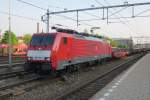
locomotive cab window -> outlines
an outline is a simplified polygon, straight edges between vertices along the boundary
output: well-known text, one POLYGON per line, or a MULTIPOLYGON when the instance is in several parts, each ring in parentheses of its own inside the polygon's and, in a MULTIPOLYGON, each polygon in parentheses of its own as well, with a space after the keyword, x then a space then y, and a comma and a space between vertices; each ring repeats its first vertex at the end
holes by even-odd
POLYGON ((68 40, 67 41, 67 37, 63 37, 63 43, 66 44, 67 44, 68 40))
POLYGON ((31 40, 31 43, 29 43, 33 46, 44 46, 53 45, 54 39, 55 39, 55 35, 34 35, 31 40))

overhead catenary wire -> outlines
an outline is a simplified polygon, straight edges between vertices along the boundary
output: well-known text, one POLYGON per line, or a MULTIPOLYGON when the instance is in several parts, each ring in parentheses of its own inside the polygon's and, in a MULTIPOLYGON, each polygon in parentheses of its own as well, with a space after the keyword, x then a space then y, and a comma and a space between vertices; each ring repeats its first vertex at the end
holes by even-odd
POLYGON ((102 3, 97 0, 94 1, 101 6, 104 6, 102 3))
MULTIPOLYGON (((41 7, 33 4, 25 1, 23 0, 16 0, 21 2, 29 5, 40 9, 47 10, 47 9, 41 7)), ((94 1, 100 5, 100 6, 104 7, 104 5, 97 0, 94 1)), ((117 11, 114 13, 113 14, 120 12, 121 10, 126 9, 126 7, 122 9, 120 9, 120 11, 117 11)), ((57 8, 64 8, 62 7, 56 7, 52 5, 49 6, 57 8)), ((103 1, 107 2, 109 4, 106 0, 103 1)), ((142 3, 140 4, 144 4, 146 3, 142 3)), ((62 16, 62 17, 66 18, 63 16, 62 16)), ((133 5, 134 7, 134 4, 133 5)), ((110 11, 109 10, 109 12, 110 12, 110 11)), ((72 20, 72 19, 71 18, 71 20, 72 20)), ((74 20, 75 20, 75 19, 74 18, 74 20)))
MULTIPOLYGON (((18 1, 25 4, 32 6, 39 9, 47 11, 47 9, 36 5, 25 1, 23 0, 16 0, 18 1)), ((70 17, 68 17, 64 15, 55 15, 61 17, 62 17, 69 20, 76 21, 77 21, 77 20, 70 17)), ((81 23, 89 26, 93 26, 92 25, 85 23, 81 23)))
MULTIPOLYGON (((132 27, 131 29, 128 25, 129 24, 127 24, 119 18, 119 21, 129 29, 129 31, 131 31, 133 33, 132 27)), ((100 5, 105 6, 101 3, 97 1, 99 0, 95 0, 95 2, 96 2, 100 5)), ((109 23, 108 20, 109 16, 108 13, 108 8, 107 11, 107 23, 109 23)), ((105 0, 103 0, 109 5, 111 5, 105 0)), ((113 16, 113 13, 109 10, 109 12, 111 12, 113 16)), ((120 13, 119 15, 121 16, 120 13)), ((128 20, 127 22, 129 23, 128 20)), ((129 33, 129 35, 130 35, 130 34, 129 33)))
MULTIPOLYGON (((48 9, 43 8, 32 3, 30 3, 23 0, 16 0, 21 2, 40 9, 39 9, 44 10, 46 11, 48 9)), ((55 15, 61 17, 65 18, 65 19, 72 20, 72 21, 78 21, 75 19, 71 17, 69 17, 64 15, 55 15)), ((129 8, 130 6, 134 6, 135 5, 136 6, 136 5, 140 5, 141 4, 141 5, 144 5, 144 4, 149 4, 149 3, 129 4, 129 8)), ((124 22, 124 21, 120 21, 122 24, 126 25, 128 27, 130 26, 125 23, 129 21, 126 21, 124 22)), ((84 23, 80 20, 79 21, 81 24, 84 24, 89 26, 92 26, 93 25, 87 24, 87 23, 84 23)), ((104 7, 104 5, 100 3, 98 0, 95 0, 96 2, 99 3, 100 6, 104 7)), ((119 10, 111 14, 117 15, 115 13, 121 12, 119 10)), ((116 17, 121 19, 121 18, 124 18, 124 17, 116 17)), ((125 8, 122 9, 123 10, 123 9, 126 9, 127 6, 124 6, 125 8)), ((55 8, 61 8, 61 7, 55 7, 55 8)), ((130 31, 133 29, 129 28, 130 29, 130 31)), ((112 6, 112 8, 115 8, 112 6)), ((51 5, 50 6, 52 7, 51 5)), ((50 14, 51 14, 51 11, 50 14)), ((106 1, 106 0, 105 0, 106 1)), ((119 5, 118 5, 119 6, 119 5)), ((120 5, 121 6, 121 5, 120 5)), ((121 9, 120 9, 121 10, 121 9)), ((68 11, 68 10, 67 11, 68 11)), ((110 12, 110 11, 109 11, 110 12)), ((52 13, 53 13, 53 12, 52 13)), ((92 14, 91 14, 92 15, 92 14)), ((110 16, 110 15, 109 16, 110 16)), ((96 17, 96 16, 95 16, 96 17)), ((139 16, 138 16, 139 17, 139 16)), ((109 18, 110 19, 110 18, 109 18)))
POLYGON ((140 15, 149 11, 150 11, 150 9, 145 9, 147 10, 142 11, 135 15, 136 16, 140 15))
MULTIPOLYGON (((39 20, 34 18, 23 16, 15 14, 10 13, 12 14, 9 15, 13 16, 20 18, 21 18, 34 21, 41 21, 39 20)), ((4 12, 0 11, 0 14, 8 15, 10 14, 8 12, 4 12)))
MULTIPOLYGON (((84 21, 92 21, 103 20, 100 18, 94 18, 90 19, 80 20, 81 22, 84 21)), ((108 19, 120 19, 124 18, 129 19, 133 19, 133 17, 130 16, 126 17, 113 17, 108 19)), ((142 16, 136 16, 134 17, 141 18, 139 17, 148 18, 150 17, 150 15, 144 15, 142 16)))
MULTIPOLYGON (((113 8, 118 7, 116 8, 121 7, 125 7, 126 10, 126 7, 132 7, 142 5, 149 5, 150 3, 150 2, 141 3, 129 4, 128 5, 128 1, 126 4, 120 5, 114 5, 110 6, 112 5, 108 6, 105 6, 97 0, 95 1, 101 5, 99 6, 103 6, 101 7, 87 8, 81 9, 77 9, 64 11, 52 12, 49 14, 54 14, 55 15, 56 14, 65 13, 79 11, 92 10, 100 9, 113 8)), ((126 17, 123 17, 121 16, 123 15, 120 15, 121 17, 116 17, 118 18, 116 19, 120 19, 123 18, 124 19, 127 21, 124 21, 120 20, 120 22, 124 25, 132 32, 133 32, 132 28, 126 23, 129 23, 129 20, 128 22, 127 19, 125 19, 126 17)), ((116 13, 120 12, 121 11, 116 11, 116 13)), ((97 16, 93 15, 95 17, 100 17, 98 16, 97 16)), ((142 16, 138 16, 136 17, 140 17, 142 16)), ((91 15, 93 14, 89 14, 91 15)), ((115 19, 114 17, 113 19, 115 19)), ((81 19, 80 21, 82 21, 81 19)))
MULTIPOLYGON (((59 15, 59 17, 62 17, 73 21, 77 21, 77 20, 67 16, 64 16, 64 15, 59 15)), ((81 22, 83 24, 87 25, 87 26, 91 26, 92 27, 92 25, 86 23, 81 22)), ((56 15, 57 16, 57 15, 56 15)), ((80 22, 80 21, 79 22, 80 22)))
POLYGON ((128 8, 129 7, 125 7, 123 8, 118 10, 110 15, 108 16, 110 17, 124 10, 128 8))
POLYGON ((44 8, 33 4, 22 0, 16 0, 18 1, 31 6, 34 7, 38 8, 42 10, 48 10, 44 8))
MULTIPOLYGON (((125 21, 120 20, 121 23, 126 24, 126 22, 128 22, 125 18, 125 21)), ((103 0, 108 4, 106 5, 111 5, 107 0, 103 0)), ((122 15, 118 12, 114 13, 117 14, 122 17, 122 15)), ((115 8, 111 8, 115 11, 117 10, 115 8)), ((112 13, 111 11, 112 15, 114 15, 113 12, 112 13)), ((126 8, 126 7, 125 6, 125 8, 126 8)))
MULTIPOLYGON (((118 15, 122 16, 117 18, 122 19, 126 20, 124 21, 128 23, 124 23, 124 25, 126 25, 129 29, 129 31, 130 29, 133 34, 133 29, 131 28, 131 24, 130 23, 127 19, 131 18, 140 17, 150 17, 148 16, 138 16, 144 13, 149 11, 150 9, 145 10, 135 15, 134 14, 134 6, 132 6, 132 17, 123 17, 119 12, 118 15), (130 25, 130 26, 129 27, 129 25, 130 25)), ((110 4, 107 0, 104 0, 109 6, 110 4)), ((124 5, 128 5, 128 1, 127 0, 123 3, 127 3, 124 5)), ((116 18, 111 18, 114 19, 118 19, 116 18)), ((116 9, 114 8, 113 8, 114 10, 116 9)), ((138 35, 138 34, 137 33, 137 35, 138 35)))
MULTIPOLYGON (((111 15, 108 15, 108 18, 124 10, 129 7, 125 7, 123 8, 122 8, 113 13, 111 11, 111 15)), ((99 18, 101 17, 87 12, 83 12, 94 17, 99 18)), ((100 6, 104 6, 102 3, 97 0, 94 1, 100 5, 100 6)), ((102 18, 99 20, 104 20, 106 18, 102 18)), ((125 24, 122 20, 121 22, 124 24, 125 24)), ((109 10, 109 12, 110 12, 110 11, 109 10)), ((109 22, 108 21, 108 23, 109 23, 109 22)))
POLYGON ((74 12, 79 11, 77 12, 87 11, 94 10, 103 9, 107 9, 118 8, 125 7, 129 6, 127 7, 139 6, 146 5, 150 5, 150 2, 144 2, 142 3, 127 4, 123 4, 115 5, 105 6, 95 7, 85 8, 79 9, 65 10, 62 11, 50 12, 50 14, 56 14, 65 13, 74 12))
MULTIPOLYGON (((78 21, 76 19, 73 19, 74 18, 68 17, 68 16, 60 15, 58 17, 63 17, 67 19, 69 19, 73 21, 78 21)), ((48 5, 50 7, 58 8, 58 9, 64 9, 64 10, 67 10, 67 8, 59 7, 59 6, 48 5)), ((83 22, 81 22, 82 23, 88 26, 94 27, 91 25, 83 22)), ((86 13, 86 12, 85 12, 86 13)), ((57 15, 56 15, 57 16, 57 15)), ((80 22, 80 21, 79 21, 80 22)))
MULTIPOLYGON (((69 19, 73 21, 78 21, 77 20, 67 16, 64 16, 64 15, 60 15, 58 17, 63 17, 67 19, 69 19)), ((54 8, 58 8, 58 9, 64 9, 64 10, 67 10, 67 8, 59 7, 59 6, 48 5, 48 7, 54 7, 54 8)), ((91 25, 83 22, 81 22, 82 23, 88 26, 94 27, 91 25)), ((57 16, 57 15, 56 15, 57 16)), ((79 21, 80 22, 80 21, 79 21)))
MULTIPOLYGON (((98 1, 99 0, 94 0, 98 5, 99 3, 99 5, 104 7, 105 5, 98 1)), ((109 11, 111 14, 112 12, 109 10, 109 11)), ((123 23, 125 22, 119 21, 123 23)), ((109 16, 108 14, 107 17, 109 16)), ((108 7, 107 10, 108 11, 108 7)), ((106 20, 108 21, 108 19, 106 20)), ((107 23, 108 23, 109 22, 107 22, 107 23)))
MULTIPOLYGON (((125 7, 123 8, 122 8, 113 13, 108 16, 110 18, 108 19, 112 19, 110 17, 114 15, 119 12, 120 12, 126 9, 127 8, 129 7, 125 7)), ((101 16, 98 16, 94 14, 92 14, 88 12, 83 12, 85 13, 96 18, 100 18, 101 19, 98 20, 102 20, 106 19, 105 17, 104 19, 102 18, 99 17, 101 16)), ((120 18, 115 18, 118 19, 120 18)))
POLYGON ((67 10, 67 8, 63 7, 65 8, 61 7, 52 5, 48 5, 48 7, 54 8, 67 10))
MULTIPOLYGON (((118 20, 124 25, 133 33, 133 31, 131 27, 127 24, 126 23, 126 22, 129 23, 128 21, 125 21, 125 22, 120 19, 118 20)), ((96 1, 99 5, 103 5, 104 6, 102 3, 98 2, 98 0, 95 0, 95 3, 96 1)), ((103 0, 109 5, 111 5, 105 0, 103 0)), ((111 14, 112 12, 109 10, 109 11, 111 14)), ((121 16, 120 13, 119 15, 121 16)), ((106 22, 109 23, 108 21, 106 22)), ((112 9, 114 9, 113 7, 112 9)), ((108 9, 106 10, 108 11, 108 9)), ((108 17, 108 15, 106 16, 108 17)), ((108 18, 106 19, 108 20, 108 18)))
MULTIPOLYGON (((107 0, 103 0, 109 5, 111 5, 107 0)), ((118 15, 122 17, 123 16, 119 13, 121 12, 116 12, 118 15)), ((124 18, 125 22, 127 22, 129 25, 128 21, 129 22, 128 20, 124 18)), ((117 11, 115 10, 117 9, 113 8, 114 11, 117 11)), ((125 8, 129 8, 127 7, 129 6, 125 7, 125 8)))

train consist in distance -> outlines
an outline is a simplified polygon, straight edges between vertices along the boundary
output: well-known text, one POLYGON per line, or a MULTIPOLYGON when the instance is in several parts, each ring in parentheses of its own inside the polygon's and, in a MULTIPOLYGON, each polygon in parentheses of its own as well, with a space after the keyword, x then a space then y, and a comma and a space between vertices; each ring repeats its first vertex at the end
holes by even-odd
POLYGON ((57 72, 63 70, 74 68, 76 69, 76 65, 78 65, 82 63, 87 63, 95 61, 101 61, 104 59, 109 59, 113 57, 117 54, 117 58, 122 56, 118 56, 118 53, 113 53, 114 50, 112 48, 109 43, 108 43, 103 39, 96 36, 83 33, 79 33, 73 30, 68 29, 64 29, 55 27, 52 28, 58 32, 50 33, 42 33, 34 34, 29 45, 27 53, 27 61, 24 66, 25 70, 26 71, 45 72, 57 72))

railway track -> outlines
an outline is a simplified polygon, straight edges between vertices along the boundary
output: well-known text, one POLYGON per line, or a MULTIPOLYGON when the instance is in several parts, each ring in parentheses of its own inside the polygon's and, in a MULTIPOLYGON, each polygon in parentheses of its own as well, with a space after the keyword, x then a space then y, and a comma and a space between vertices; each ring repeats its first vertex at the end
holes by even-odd
POLYGON ((0 81, 4 79, 6 79, 16 77, 21 75, 25 75, 26 73, 26 71, 25 73, 22 64, 23 66, 24 62, 20 62, 18 63, 13 63, 11 68, 9 68, 9 64, 0 64, 0 81))
POLYGON ((1 80, 9 78, 16 77, 22 75, 29 74, 23 70, 19 70, 17 71, 10 72, 4 73, 0 73, 0 80, 1 80))
MULTIPOLYGON (((26 57, 24 56, 13 56, 12 58, 12 62, 21 61, 25 61, 26 59, 26 57)), ((8 56, 0 56, 0 64, 3 63, 8 63, 8 56)))
MULTIPOLYGON (((26 57, 26 55, 19 55, 17 56, 13 55, 11 56, 15 58, 16 57, 26 57)), ((0 56, 0 58, 6 58, 10 57, 6 55, 4 56, 0 56)))
POLYGON ((19 71, 17 72, 4 74, 3 77, 0 77, 0 82, 4 80, 6 81, 6 79, 10 78, 14 78, 12 77, 17 78, 17 76, 20 80, 21 81, 11 82, 9 83, 4 85, 4 84, 0 86, 0 99, 3 99, 8 97, 12 95, 13 94, 17 93, 19 91, 15 90, 15 87, 17 87, 21 85, 23 85, 27 83, 41 79, 41 76, 36 75, 31 73, 28 73, 23 71, 19 71), (21 77, 21 78, 18 77, 22 76, 21 77))
MULTIPOLYGON (((17 63, 12 63, 12 68, 17 67, 19 66, 20 67, 19 65, 22 65, 26 62, 15 62, 17 63)), ((0 64, 0 69, 3 69, 6 68, 4 69, 9 68, 9 64, 0 64)))
MULTIPOLYGON (((25 61, 27 60, 13 60, 12 63, 26 62, 25 61)), ((3 64, 8 64, 10 62, 6 61, 0 61, 0 65, 3 64)))
MULTIPOLYGON (((55 97, 54 100, 87 100, 89 98, 103 87, 109 82, 112 80, 112 76, 114 76, 114 77, 120 73, 124 70, 127 69, 127 65, 129 68, 129 65, 133 64, 136 61, 141 57, 141 55, 139 56, 133 57, 135 58, 131 60, 131 59, 117 66, 113 67, 114 68, 108 71, 102 75, 92 80, 86 81, 88 82, 83 82, 83 83, 75 87, 67 87, 69 88, 65 90, 67 91, 62 91, 62 93, 59 93, 59 94, 56 99, 55 97), (114 74, 115 73, 117 74, 114 74)), ((31 76, 18 82, 16 82, 9 84, 3 85, 1 86, 0 84, 0 99, 10 97, 7 95, 12 95, 14 91, 13 90, 14 87, 18 87, 24 84, 37 80, 41 79, 41 76, 36 76, 38 75, 33 76, 28 73, 25 74, 31 76), (7 91, 7 90, 11 90, 12 91, 7 91)), ((0 75, 0 81, 4 79, 4 80, 8 78, 15 77, 19 76, 20 73, 24 73, 23 71, 21 72, 5 73, 2 75, 0 75)), ((33 88, 37 86, 28 86, 29 87, 23 88, 23 90, 27 91, 33 88)), ((42 86, 40 85, 36 85, 38 86, 42 86)), ((40 84, 42 84, 41 82, 40 84)))
POLYGON ((130 67, 133 64, 144 55, 139 55, 134 58, 135 59, 129 60, 127 61, 122 63, 117 66, 113 67, 114 68, 106 72, 100 76, 99 76, 94 79, 88 81, 76 86, 77 87, 67 87, 69 88, 65 90, 67 91, 62 91, 62 93, 61 93, 57 96, 54 97, 54 100, 87 100, 91 97, 97 92, 101 89, 118 75, 123 71, 130 67))
MULTIPOLYGON (((12 60, 25 60, 25 58, 12 58, 12 60)), ((1 58, 0 61, 8 61, 8 58, 1 58)))
POLYGON ((23 68, 21 69, 13 69, 16 67, 20 67, 20 65, 23 65, 25 61, 25 59, 23 58, 19 58, 22 56, 13 56, 14 58, 12 60, 12 66, 10 69, 9 67, 7 56, 3 56, 5 57, 0 56, 0 80, 1 80, 14 77, 21 75, 24 75, 28 73, 24 72, 23 68))
MULTIPOLYGON (((18 59, 17 57, 16 59, 12 59, 12 67, 17 67, 19 65, 23 65, 24 64, 26 60, 21 58, 18 59)), ((7 68, 9 67, 9 64, 8 59, 4 59, 2 60, 1 58, 0 63, 0 69, 7 68)))
POLYGON ((9 68, 9 64, 1 64, 0 67, 0 81, 4 79, 16 77, 18 76, 27 74, 28 73, 24 71, 22 66, 22 69, 20 65, 23 65, 24 63, 25 62, 20 62, 18 63, 13 63, 11 68, 9 68), (14 67, 18 67, 19 65, 19 69, 13 69, 14 67), (5 70, 4 71, 4 69, 5 69, 5 70))
MULTIPOLYGON (((19 85, 25 84, 25 83, 33 81, 39 79, 41 79, 41 77, 37 75, 34 76, 19 82, 14 82, 14 83, 2 86, 0 86, 0 90, 2 91, 3 90, 9 89, 19 85)), ((29 76, 29 73, 28 74, 29 76)), ((30 72, 30 74, 31 74, 31 73, 30 72)))
POLYGON ((3 86, 0 87, 0 90, 4 90, 2 91, 0 91, 0 99, 4 99, 4 100, 11 96, 12 95, 19 95, 25 92, 24 89, 20 89, 20 88, 13 89, 13 87, 15 87, 26 84, 27 83, 41 79, 41 77, 37 76, 30 78, 23 81, 14 83, 14 84, 3 86))

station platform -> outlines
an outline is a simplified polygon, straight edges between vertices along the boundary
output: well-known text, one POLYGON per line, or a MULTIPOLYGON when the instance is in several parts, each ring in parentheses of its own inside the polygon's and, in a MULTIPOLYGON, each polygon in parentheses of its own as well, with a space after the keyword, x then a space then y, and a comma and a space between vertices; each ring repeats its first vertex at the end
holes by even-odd
POLYGON ((105 87, 100 91, 93 96, 90 100, 150 100, 150 53, 143 57, 136 63, 131 67, 118 76, 111 82, 105 87))

